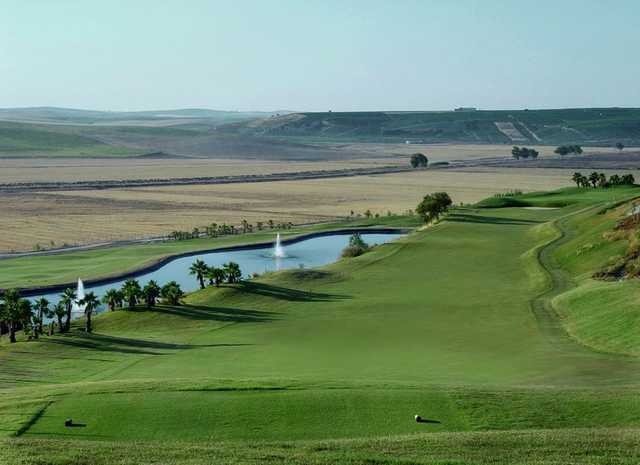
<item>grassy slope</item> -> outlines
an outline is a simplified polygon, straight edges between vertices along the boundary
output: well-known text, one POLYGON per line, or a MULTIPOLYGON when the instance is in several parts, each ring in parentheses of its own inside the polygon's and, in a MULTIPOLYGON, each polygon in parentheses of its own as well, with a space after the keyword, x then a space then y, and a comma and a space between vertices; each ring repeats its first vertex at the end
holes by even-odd
MULTIPOLYGON (((85 280, 106 277, 146 266, 168 256, 188 252, 241 244, 273 241, 275 232, 270 230, 243 235, 229 236, 210 239, 200 239, 114 247, 87 251, 69 252, 60 254, 33 256, 0 260, 0 288, 41 286, 75 281, 79 275, 85 280)), ((360 220, 343 223, 331 223, 295 228, 281 232, 284 237, 319 231, 353 227, 385 226, 390 227, 413 227, 419 224, 419 217, 402 217, 398 216, 367 220, 360 220)))
MULTIPOLYGON (((460 211, 440 226, 383 246, 366 255, 325 268, 321 273, 293 271, 275 274, 237 288, 209 289, 191 296, 187 306, 148 312, 118 312, 96 318, 96 334, 86 338, 80 333, 0 349, 4 389, 0 412, 18 428, 28 418, 35 418, 19 442, 10 442, 2 454, 36 460, 37 448, 45 446, 49 457, 71 457, 89 444, 63 442, 69 449, 29 438, 56 435, 86 439, 219 439, 250 440, 252 445, 222 444, 207 450, 201 443, 191 446, 195 464, 216 453, 241 463, 277 455, 280 461, 392 461, 397 457, 418 462, 477 463, 520 463, 518 453, 558 463, 631 463, 638 446, 627 438, 636 431, 606 430, 437 435, 371 439, 353 442, 263 445, 252 441, 368 437, 436 431, 492 430, 585 427, 637 427, 640 407, 635 387, 640 381, 640 361, 595 353, 577 345, 562 345, 541 330, 531 312, 530 302, 546 284, 546 277, 535 268, 535 249, 554 234, 542 222, 561 216, 565 211, 509 209, 460 211), (66 429, 60 423, 71 415, 87 427, 66 429), (415 412, 441 423, 417 424, 410 419, 415 412)), ((154 460, 153 445, 144 445, 134 451, 126 445, 95 445, 113 460, 127 449, 141 462, 154 460)), ((170 459, 180 464, 179 445, 166 445, 170 459)))
POLYGON ((567 332, 578 342, 596 350, 631 355, 640 355, 640 313, 636 310, 640 299, 640 287, 636 280, 620 282, 604 282, 591 279, 592 273, 623 255, 629 245, 626 240, 608 240, 605 236, 629 210, 628 200, 640 196, 638 189, 633 187, 622 187, 613 189, 565 189, 550 193, 535 193, 509 198, 491 198, 479 203, 483 208, 519 206, 567 206, 567 210, 574 210, 574 214, 562 220, 558 225, 566 232, 567 238, 552 253, 553 265, 562 268, 567 276, 568 288, 558 295, 553 296, 552 305, 561 318, 567 332))
POLYGON ((510 122, 533 144, 540 143, 531 135, 531 130, 545 143, 551 144, 592 142, 609 145, 618 140, 629 142, 640 140, 638 125, 640 118, 640 109, 611 109, 600 109, 500 110, 465 112, 359 112, 304 113, 231 126, 234 130, 252 134, 266 134, 278 137, 306 137, 330 140, 370 140, 399 142, 409 139, 431 142, 508 143, 513 142, 496 128, 495 122, 510 122))
POLYGON ((637 309, 640 301, 640 287, 636 279, 619 282, 604 282, 591 279, 592 273, 624 254, 629 243, 625 240, 608 240, 604 234, 612 230, 616 222, 626 214, 629 208, 629 204, 622 204, 615 208, 591 211, 587 211, 568 220, 567 227, 572 235, 570 240, 556 250, 554 255, 558 264, 569 272, 577 286, 573 289, 555 298, 553 304, 563 319, 568 332, 581 343, 598 350, 634 355, 640 355, 640 313, 637 309))
POLYGON ((0 156, 28 156, 32 155, 89 157, 94 156, 123 156, 138 155, 142 151, 110 145, 84 135, 71 132, 67 129, 62 130, 53 126, 45 126, 20 123, 0 122, 0 156))

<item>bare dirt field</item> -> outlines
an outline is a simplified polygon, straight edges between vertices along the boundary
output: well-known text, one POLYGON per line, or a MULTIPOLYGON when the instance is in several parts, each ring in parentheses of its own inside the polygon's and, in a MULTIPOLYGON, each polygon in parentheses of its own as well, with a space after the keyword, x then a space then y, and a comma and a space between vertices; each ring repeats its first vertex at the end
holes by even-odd
POLYGON ((164 235, 175 229, 188 230, 215 222, 238 224, 243 218, 251 222, 272 220, 299 223, 327 220, 348 215, 351 210, 361 213, 368 209, 375 213, 401 212, 414 208, 421 197, 433 191, 448 191, 455 202, 474 202, 498 192, 519 189, 526 191, 550 189, 571 185, 571 170, 500 168, 467 168, 403 173, 345 178, 218 185, 146 187, 141 188, 2 194, 0 221, 0 251, 32 250, 36 244, 47 247, 164 235))

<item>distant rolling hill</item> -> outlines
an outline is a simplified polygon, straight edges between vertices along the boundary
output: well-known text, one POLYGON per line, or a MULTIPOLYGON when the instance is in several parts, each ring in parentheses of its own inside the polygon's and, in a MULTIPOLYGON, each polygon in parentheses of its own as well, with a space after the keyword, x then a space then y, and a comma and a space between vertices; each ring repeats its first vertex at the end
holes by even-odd
POLYGON ((224 127, 227 131, 245 134, 268 136, 375 141, 437 143, 493 143, 518 144, 551 144, 578 143, 586 145, 610 145, 621 142, 627 145, 637 145, 640 141, 640 109, 630 108, 592 108, 587 109, 513 110, 427 112, 347 112, 295 113, 256 120, 233 123, 224 127))
MULTIPOLYGON (((273 113, 220 111, 204 109, 189 109, 123 112, 111 112, 51 107, 34 107, 30 108, 0 108, 0 157, 50 156, 65 157, 92 157, 135 156, 151 152, 162 151, 172 153, 177 149, 179 156, 182 147, 192 145, 193 138, 210 137, 220 125, 250 120, 254 121, 269 117, 273 113)), ((200 153, 196 151, 195 155, 208 155, 208 147, 200 153)))
POLYGON ((81 157, 135 156, 158 152, 170 155, 204 157, 236 157, 286 160, 299 159, 310 160, 343 158, 348 155, 323 142, 454 143, 528 145, 580 144, 611 147, 619 141, 628 146, 640 146, 640 109, 627 108, 421 112, 331 112, 320 113, 256 112, 234 112, 198 109, 121 112, 109 112, 48 107, 0 109, 0 157, 50 156, 81 157))

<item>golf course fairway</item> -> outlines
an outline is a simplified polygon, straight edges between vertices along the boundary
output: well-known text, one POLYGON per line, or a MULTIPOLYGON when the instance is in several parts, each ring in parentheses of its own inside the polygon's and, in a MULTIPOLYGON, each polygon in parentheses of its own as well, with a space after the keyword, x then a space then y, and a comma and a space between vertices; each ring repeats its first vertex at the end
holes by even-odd
POLYGON ((557 464, 561 463, 630 464, 640 463, 640 312, 628 302, 640 302, 640 285, 633 280, 618 283, 592 280, 591 274, 613 256, 624 253, 624 242, 602 239, 640 194, 640 187, 602 189, 572 189, 520 196, 514 207, 502 199, 490 199, 476 207, 456 208, 437 224, 318 270, 294 270, 268 274, 239 284, 208 288, 185 297, 183 305, 109 312, 94 318, 94 334, 84 334, 81 320, 71 333, 11 344, 0 341, 0 462, 13 464, 296 463, 557 464), (595 299, 594 294, 622 304, 606 308, 606 301, 595 299), (66 429, 64 419, 72 418, 79 426, 66 429))

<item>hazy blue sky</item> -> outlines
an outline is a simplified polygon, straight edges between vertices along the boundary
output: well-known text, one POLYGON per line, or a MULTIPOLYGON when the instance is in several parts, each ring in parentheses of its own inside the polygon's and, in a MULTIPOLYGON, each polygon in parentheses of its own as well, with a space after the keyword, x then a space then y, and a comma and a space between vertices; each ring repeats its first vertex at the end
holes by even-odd
POLYGON ((394 110, 431 110, 465 106, 493 108, 608 106, 640 106, 640 0, 493 0, 300 1, 110 0, 0 0, 0 107, 48 105, 111 110, 192 107, 245 110, 394 110))

